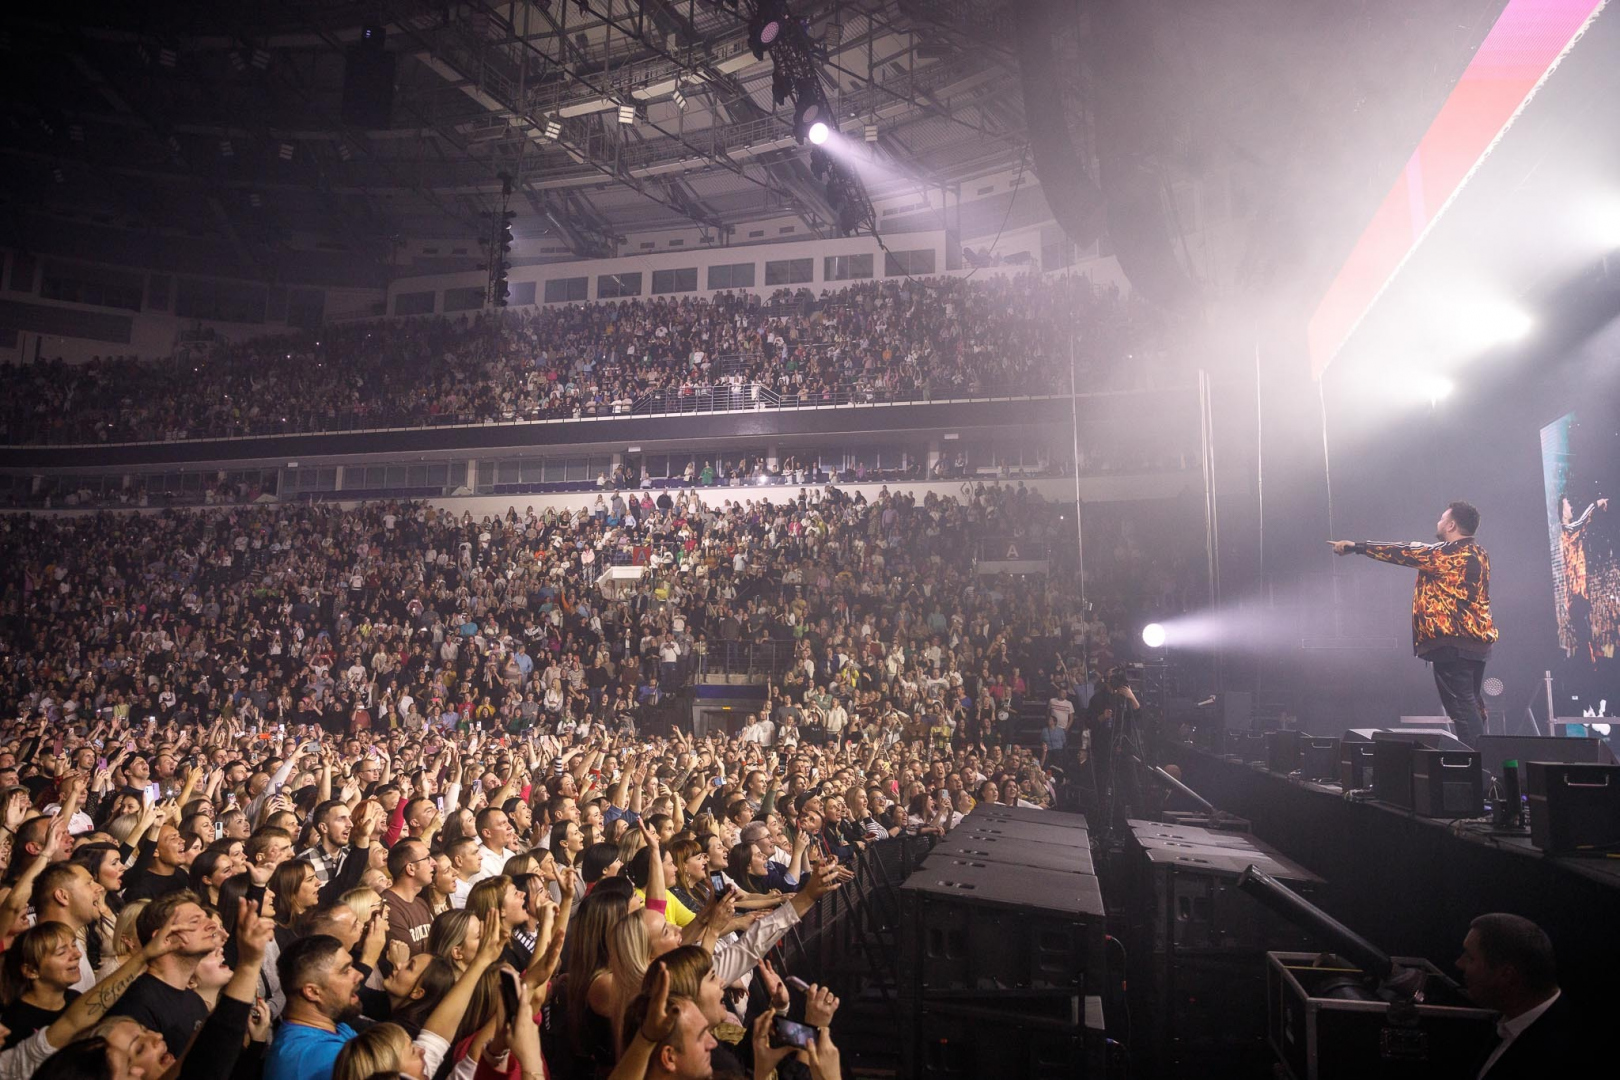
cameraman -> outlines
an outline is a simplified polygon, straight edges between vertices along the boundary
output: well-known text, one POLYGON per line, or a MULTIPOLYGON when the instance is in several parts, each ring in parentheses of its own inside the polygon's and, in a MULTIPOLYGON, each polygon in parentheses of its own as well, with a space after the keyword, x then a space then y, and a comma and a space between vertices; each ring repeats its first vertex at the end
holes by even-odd
POLYGON ((1114 739, 1127 709, 1140 710, 1140 704, 1128 682, 1128 669, 1122 665, 1111 668, 1093 695, 1087 708, 1085 725, 1090 737, 1090 761, 1098 811, 1107 795, 1113 765, 1114 739))

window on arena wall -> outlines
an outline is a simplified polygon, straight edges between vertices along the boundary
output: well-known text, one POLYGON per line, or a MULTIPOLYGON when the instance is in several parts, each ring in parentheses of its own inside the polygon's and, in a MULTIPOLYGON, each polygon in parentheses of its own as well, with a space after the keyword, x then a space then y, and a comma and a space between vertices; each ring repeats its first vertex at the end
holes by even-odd
POLYGON ((936 264, 934 249, 918 249, 885 253, 884 272, 886 277, 909 275, 921 276, 934 274, 936 264))
POLYGON ((585 277, 552 279, 545 282, 543 294, 544 303, 581 302, 588 299, 589 279, 585 277))
POLYGON ((697 291, 697 269, 696 267, 653 271, 652 276, 652 292, 654 295, 697 291))
POLYGON ((134 311, 141 311, 145 290, 145 279, 140 273, 123 272, 107 268, 46 260, 43 264, 40 295, 46 299, 134 311))
POLYGON ((642 294, 642 272, 626 272, 628 273, 599 275, 597 281, 597 299, 605 299, 635 297, 642 294))
POLYGON ((709 266, 707 274, 707 289, 712 290, 750 288, 754 287, 756 279, 756 263, 743 263, 709 266))
POLYGON ((442 310, 446 312, 467 311, 481 309, 484 305, 487 290, 483 285, 445 289, 442 310))
POLYGON ((430 314, 434 313, 436 293, 430 291, 395 294, 394 301, 394 314, 400 316, 430 314))
POLYGON ((765 286, 812 283, 814 279, 814 258, 799 258, 786 260, 768 261, 765 265, 765 286))
POLYGON ((874 276, 874 260, 871 253, 851 255, 827 256, 824 261, 824 281, 835 281, 869 279, 874 276))
POLYGON ((175 314, 181 317, 231 322, 260 323, 265 321, 267 290, 263 285, 182 276, 177 279, 175 314))
POLYGON ((510 286, 510 295, 508 301, 509 306, 533 306, 536 301, 536 283, 532 281, 526 282, 513 282, 510 286))

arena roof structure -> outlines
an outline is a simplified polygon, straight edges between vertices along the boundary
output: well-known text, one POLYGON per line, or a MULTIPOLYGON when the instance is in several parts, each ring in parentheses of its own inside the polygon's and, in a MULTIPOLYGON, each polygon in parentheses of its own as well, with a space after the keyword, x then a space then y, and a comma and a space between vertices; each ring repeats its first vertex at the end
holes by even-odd
MULTIPOLYGON (((1032 194, 1017 210, 1044 220, 1052 173, 1033 152, 1027 102, 1056 102, 1080 172, 1106 173, 1107 150, 1128 137, 1133 183, 1177 235, 1172 185, 1220 170, 1244 172, 1241 207, 1254 220, 1233 258, 1238 288, 1320 288, 1399 161, 1467 61, 1505 0, 1371 0, 1352 9, 1231 0, 1124 5, 1050 0, 532 0, 208 3, 156 0, 136 5, 12 5, 0 36, 2 244, 40 253, 272 281, 377 285, 412 241, 486 238, 489 213, 513 212, 518 261, 614 256, 630 233, 695 229, 694 244, 744 242, 750 222, 796 218, 798 237, 838 235, 841 212, 796 134, 793 100, 782 103, 779 66, 751 40, 762 12, 788 13, 815 48, 833 125, 861 160, 860 177, 872 201, 953 187, 963 235, 991 234, 1005 218, 1007 196, 973 204, 973 179, 1028 168, 1032 194), (1037 10, 1054 20, 1050 76, 1031 81, 1018 24, 1037 10), (1127 8, 1140 51, 1124 53, 1110 34, 1127 8)), ((473 245, 458 265, 415 266, 414 273, 469 268, 479 262, 473 245)), ((1110 232, 1127 232, 1112 210, 1110 232)))

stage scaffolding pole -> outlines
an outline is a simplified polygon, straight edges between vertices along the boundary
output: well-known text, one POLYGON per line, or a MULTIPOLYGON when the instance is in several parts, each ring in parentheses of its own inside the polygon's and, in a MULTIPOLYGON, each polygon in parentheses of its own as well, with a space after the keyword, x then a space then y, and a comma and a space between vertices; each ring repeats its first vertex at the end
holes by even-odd
POLYGON ((1079 583, 1079 597, 1083 613, 1086 603, 1086 589, 1082 517, 1080 449, 1076 373, 1075 327, 1071 324, 1069 347, 1069 371, 1071 387, 1071 406, 1073 449, 1073 470, 1076 500, 1075 508, 1077 547, 1077 563, 1079 583))

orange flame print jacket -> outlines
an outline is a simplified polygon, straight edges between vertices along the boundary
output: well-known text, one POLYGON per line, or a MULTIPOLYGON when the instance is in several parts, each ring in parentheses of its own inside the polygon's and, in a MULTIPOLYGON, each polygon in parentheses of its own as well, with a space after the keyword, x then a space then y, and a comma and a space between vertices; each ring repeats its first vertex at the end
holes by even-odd
POLYGON ((1438 544, 1357 542, 1353 550, 1376 560, 1418 569, 1413 604, 1413 636, 1415 653, 1421 657, 1444 648, 1455 648, 1462 656, 1484 660, 1499 635, 1492 622, 1489 604, 1489 560, 1486 552, 1472 537, 1438 544))

